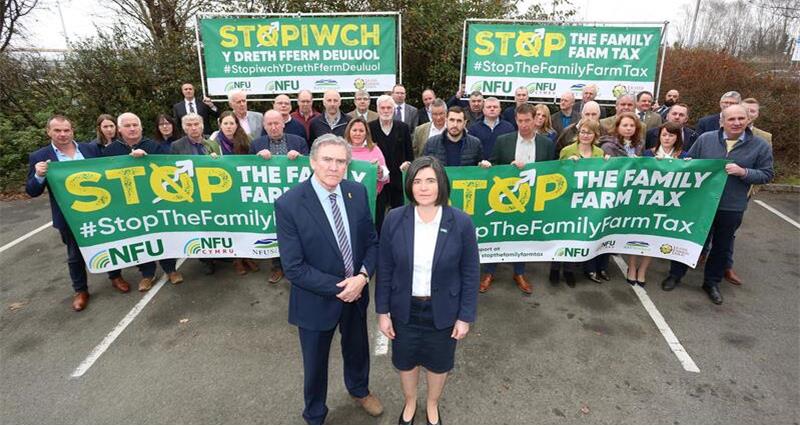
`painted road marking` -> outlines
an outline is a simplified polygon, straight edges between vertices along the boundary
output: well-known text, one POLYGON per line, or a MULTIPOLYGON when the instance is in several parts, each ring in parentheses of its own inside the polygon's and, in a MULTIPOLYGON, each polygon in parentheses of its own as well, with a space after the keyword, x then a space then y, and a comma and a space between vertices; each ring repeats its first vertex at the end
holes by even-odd
MULTIPOLYGON (((632 287, 635 293, 657 327, 665 339, 667 343, 686 371, 698 373, 700 370, 673 332, 648 295, 644 288, 637 285, 632 287)), ((613 259, 624 275, 627 273, 627 263, 619 256, 614 254, 613 259)))
MULTIPOLYGON (((164 274, 156 283, 129 312, 117 325, 90 353, 87 357, 74 371, 70 376, 74 378, 80 377, 85 374, 100 357, 126 328, 138 315, 163 286, 167 280, 167 274, 164 274)), ((181 266, 186 259, 181 257, 176 264, 176 270, 181 266)))
POLYGON ((800 229, 800 223, 797 222, 781 212, 771 206, 760 200, 754 200, 754 202, 760 205, 797 228, 800 229))
POLYGON ((36 229, 27 233, 11 242, 4 245, 0 248, 0 253, 1 253, 11 248, 20 243, 28 238, 49 227, 52 226, 52 220, 36 229))

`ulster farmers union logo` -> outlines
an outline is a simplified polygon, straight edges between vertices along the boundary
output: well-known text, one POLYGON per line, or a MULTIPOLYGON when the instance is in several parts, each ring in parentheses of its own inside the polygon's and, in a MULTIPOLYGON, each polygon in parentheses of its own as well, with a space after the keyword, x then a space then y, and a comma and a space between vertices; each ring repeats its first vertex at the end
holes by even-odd
POLYGON ((108 252, 104 250, 94 255, 89 262, 91 269, 98 270, 107 267, 111 262, 108 252))
POLYGON ((184 253, 189 256, 206 255, 218 255, 235 254, 233 248, 233 241, 231 238, 217 237, 203 237, 201 238, 193 238, 186 243, 184 247, 184 253))

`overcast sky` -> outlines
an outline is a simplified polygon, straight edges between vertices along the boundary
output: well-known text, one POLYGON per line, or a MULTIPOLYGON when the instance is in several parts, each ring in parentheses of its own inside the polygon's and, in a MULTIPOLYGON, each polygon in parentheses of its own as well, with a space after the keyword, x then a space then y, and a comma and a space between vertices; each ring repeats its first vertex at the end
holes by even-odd
MULTIPOLYGON (((71 41, 96 34, 96 27, 106 27, 115 17, 99 0, 40 0, 40 7, 26 19, 25 24, 30 34, 27 46, 48 49, 65 49, 66 44, 58 11, 57 1, 60 3, 67 35, 71 41)), ((573 0, 572 3, 577 10, 576 20, 596 21, 657 22, 670 21, 672 27, 682 20, 684 5, 694 5, 694 0, 573 0)), ((670 42, 675 40, 674 27, 669 37, 670 42)), ((522 0, 523 7, 534 0, 522 0)))

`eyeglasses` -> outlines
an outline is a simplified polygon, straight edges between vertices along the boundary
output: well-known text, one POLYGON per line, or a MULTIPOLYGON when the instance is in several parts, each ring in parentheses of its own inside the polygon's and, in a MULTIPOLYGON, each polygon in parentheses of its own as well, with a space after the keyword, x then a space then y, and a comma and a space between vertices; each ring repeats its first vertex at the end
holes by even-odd
POLYGON ((592 136, 596 133, 589 131, 584 131, 582 130, 578 133, 581 135, 592 135, 592 136))

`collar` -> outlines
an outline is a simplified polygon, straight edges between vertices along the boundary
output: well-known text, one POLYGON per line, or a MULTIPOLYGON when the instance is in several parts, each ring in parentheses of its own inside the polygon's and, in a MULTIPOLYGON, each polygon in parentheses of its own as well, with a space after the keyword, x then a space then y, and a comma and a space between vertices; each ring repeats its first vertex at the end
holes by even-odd
MULTIPOLYGON (((58 154, 67 155, 57 148, 57 146, 53 142, 51 139, 51 145, 55 152, 58 154)), ((72 143, 74 146, 76 151, 79 151, 79 147, 77 143, 73 139, 72 143)))
MULTIPOLYGON (((746 131, 743 131, 740 136, 736 139, 739 140, 744 141, 745 139, 746 131)), ((722 133, 724 140, 730 140, 730 138, 724 130, 723 129, 722 133)))
POLYGON ((416 224, 425 225, 433 225, 435 224, 437 228, 441 221, 442 213, 442 206, 437 206, 437 211, 434 218, 431 222, 424 222, 419 215, 418 208, 416 205, 414 208, 414 216, 416 224))
POLYGON ((187 135, 186 137, 189 142, 196 145, 199 145, 203 144, 203 140, 202 136, 199 140, 200 141, 196 141, 187 135))

